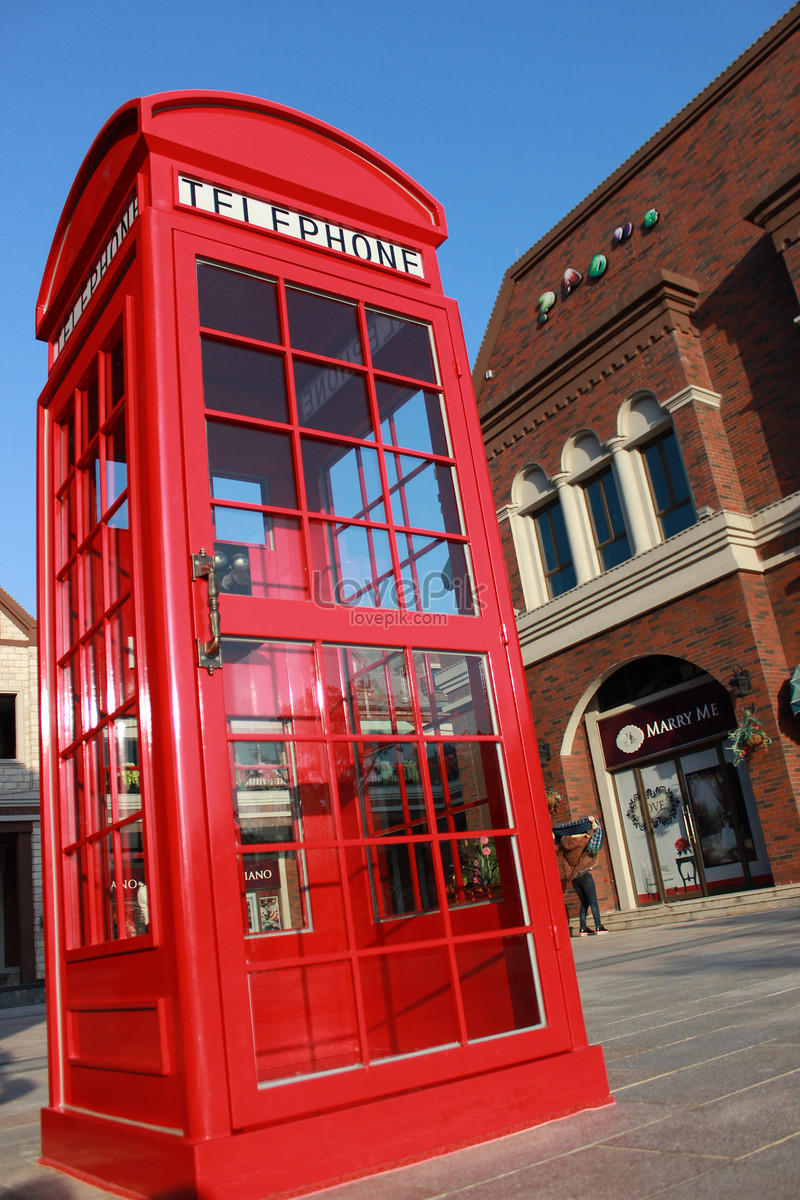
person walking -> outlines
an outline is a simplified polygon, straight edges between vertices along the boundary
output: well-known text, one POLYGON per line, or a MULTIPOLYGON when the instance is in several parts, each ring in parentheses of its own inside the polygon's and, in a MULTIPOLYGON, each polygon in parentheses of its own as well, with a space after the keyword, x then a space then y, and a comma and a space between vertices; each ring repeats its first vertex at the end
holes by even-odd
POLYGON ((584 936, 607 933, 600 916, 595 884, 591 872, 596 864, 597 856, 604 842, 604 832, 595 817, 589 815, 590 832, 564 836, 554 835, 561 877, 564 882, 571 884, 580 901, 579 936, 584 936), (590 908, 596 928, 588 929, 587 915, 590 908))

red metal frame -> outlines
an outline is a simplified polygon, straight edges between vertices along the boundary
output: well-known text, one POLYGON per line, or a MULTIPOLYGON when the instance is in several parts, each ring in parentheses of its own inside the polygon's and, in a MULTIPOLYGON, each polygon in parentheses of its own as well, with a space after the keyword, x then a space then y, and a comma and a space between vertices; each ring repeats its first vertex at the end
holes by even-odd
POLYGON ((43 1114, 43 1159, 127 1195, 155 1195, 178 1186, 212 1197, 293 1194, 610 1100, 600 1049, 587 1047, 507 588, 492 568, 502 560, 457 307, 441 293, 435 250, 446 234, 441 208, 415 183, 369 149, 310 118, 249 97, 174 92, 125 105, 96 139, 65 206, 39 296, 37 335, 51 343, 50 376, 40 401, 40 602, 51 1102, 43 1114), (100 429, 81 441, 87 372, 95 362, 110 373, 109 340, 122 328, 125 342, 109 394, 124 381, 125 451, 100 384, 100 429), (266 411, 213 383, 202 338, 259 375, 259 398, 284 379, 284 394, 266 411), (202 577, 192 581, 191 556, 215 549, 230 558, 220 600, 222 668, 198 666, 198 642, 214 658, 215 597, 202 577), (327 541, 329 570, 359 570, 346 602, 319 589, 314 556, 327 541), (418 347, 431 329, 439 375, 384 352, 394 337, 418 347), (378 407, 382 396, 410 404, 423 388, 428 399, 400 437, 378 407), (225 266, 225 276, 210 276, 215 303, 200 326, 197 261, 225 266), (120 726, 127 763, 105 753, 104 733, 138 704, 138 726, 120 726), (267 326, 217 314, 256 308, 268 292, 277 304, 267 326), (319 369, 318 399, 299 411, 294 379, 319 369), (63 786, 74 757, 97 767, 80 792, 63 786), (70 477, 53 460, 66 446, 69 411, 78 412, 70 477), (327 322, 347 318, 354 332, 320 352, 327 322), (84 889, 69 891, 67 865, 86 846, 84 889), (118 590, 117 555, 129 543, 130 599, 118 590), (450 600, 460 570, 472 578, 472 600, 450 600), (215 189, 216 212, 190 206, 200 186, 215 189), (92 869, 91 855, 108 845, 112 876, 92 869), (389 577, 409 588, 397 603, 386 599, 389 577), (349 395, 362 396, 360 424, 343 405, 349 395), (443 396, 447 442, 431 415, 443 396), (222 465, 209 485, 209 446, 222 465), (77 610, 65 609, 74 575, 77 610), (325 227, 329 245, 305 236, 325 227), (416 434, 433 419, 429 444, 416 434))

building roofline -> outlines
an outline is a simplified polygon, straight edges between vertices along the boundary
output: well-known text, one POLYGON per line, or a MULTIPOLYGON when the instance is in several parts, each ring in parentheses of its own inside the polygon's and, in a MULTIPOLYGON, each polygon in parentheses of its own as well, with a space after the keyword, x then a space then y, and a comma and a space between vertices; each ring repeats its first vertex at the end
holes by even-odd
POLYGON ((774 52, 775 48, 800 28, 800 3, 796 3, 728 67, 593 190, 505 271, 476 359, 473 371, 473 385, 478 396, 485 376, 514 286, 524 275, 549 254, 554 246, 607 202, 609 198, 698 120, 744 77, 774 52))

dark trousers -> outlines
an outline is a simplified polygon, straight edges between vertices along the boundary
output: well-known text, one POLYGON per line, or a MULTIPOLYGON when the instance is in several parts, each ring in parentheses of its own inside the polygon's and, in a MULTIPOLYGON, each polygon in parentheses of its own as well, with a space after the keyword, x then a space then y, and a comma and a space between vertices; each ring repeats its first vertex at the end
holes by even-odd
POLYGON ((597 899, 595 883, 590 872, 586 872, 572 879, 572 886, 580 901, 580 929, 587 929, 587 910, 591 908, 596 928, 601 925, 601 921, 597 899))

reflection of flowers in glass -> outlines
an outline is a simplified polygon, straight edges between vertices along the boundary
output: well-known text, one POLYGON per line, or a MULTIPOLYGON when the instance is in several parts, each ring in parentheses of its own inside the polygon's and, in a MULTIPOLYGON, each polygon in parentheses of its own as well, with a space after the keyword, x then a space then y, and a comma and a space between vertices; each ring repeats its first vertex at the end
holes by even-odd
POLYGON ((680 836, 675 843, 675 849, 679 856, 686 854, 691 850, 691 846, 688 840, 680 836))
POLYGON ((476 841, 463 841, 459 843, 459 856, 462 875, 463 886, 491 886, 500 882, 500 878, 495 846, 490 838, 484 836, 476 841))

